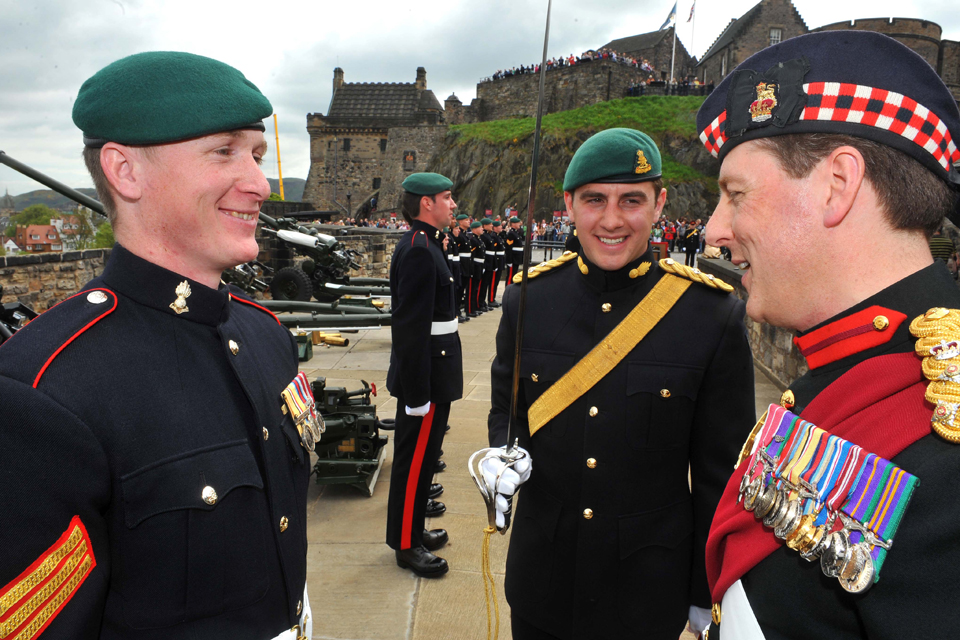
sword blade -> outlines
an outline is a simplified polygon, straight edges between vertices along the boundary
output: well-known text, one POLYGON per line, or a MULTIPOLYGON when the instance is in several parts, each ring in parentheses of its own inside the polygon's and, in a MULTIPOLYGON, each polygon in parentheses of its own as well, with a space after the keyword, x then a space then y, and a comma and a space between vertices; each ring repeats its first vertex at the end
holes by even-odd
POLYGON ((548 6, 539 81, 538 100, 529 191, 522 268, 524 276, 521 281, 515 347, 510 410, 508 416, 507 438, 508 454, 516 450, 517 441, 515 436, 522 341, 523 337, 528 280, 527 275, 530 265, 532 249, 531 244, 533 220, 535 207, 542 119, 544 108, 545 80, 552 0, 548 0, 548 6))

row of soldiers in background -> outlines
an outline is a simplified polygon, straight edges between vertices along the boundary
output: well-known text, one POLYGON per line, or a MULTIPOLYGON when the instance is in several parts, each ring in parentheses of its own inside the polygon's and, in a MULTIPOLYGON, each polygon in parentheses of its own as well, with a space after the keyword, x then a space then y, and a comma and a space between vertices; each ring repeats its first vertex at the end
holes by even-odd
POLYGON ((487 218, 471 222, 467 214, 459 214, 456 219, 457 224, 448 232, 445 251, 453 276, 456 288, 455 294, 458 308, 458 321, 462 323, 500 306, 496 299, 496 292, 505 274, 509 286, 515 273, 520 267, 523 255, 524 235, 517 217, 510 217, 508 226, 505 230, 500 220, 487 218))

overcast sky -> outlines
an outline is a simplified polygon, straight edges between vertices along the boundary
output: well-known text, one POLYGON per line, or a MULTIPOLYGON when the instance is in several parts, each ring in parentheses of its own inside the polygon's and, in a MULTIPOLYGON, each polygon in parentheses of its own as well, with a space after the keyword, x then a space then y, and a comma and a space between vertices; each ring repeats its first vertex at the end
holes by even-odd
MULTIPOLYGON (((275 0, 268 2, 209 0, 0 0, 0 150, 72 186, 92 186, 80 159, 81 137, 69 114, 82 81, 107 64, 126 55, 149 50, 181 50, 212 57, 236 66, 270 98, 279 119, 281 157, 285 177, 306 178, 310 166, 305 114, 328 111, 334 66, 343 67, 346 82, 414 82, 417 66, 426 67, 428 84, 441 102, 454 91, 465 104, 475 97, 477 81, 497 70, 540 60, 547 0, 487 0, 479 2, 456 0, 275 0)), ((554 0, 548 56, 577 54, 615 39, 659 29, 673 5, 673 0, 554 0)), ((842 2, 832 0, 794 0, 808 27, 856 18, 897 16, 928 19, 942 26, 945 39, 960 40, 960 13, 955 0, 884 0, 842 2)), ((700 56, 729 22, 756 4, 756 0, 698 0, 695 23, 687 23, 692 0, 678 0, 678 36, 693 54, 700 56)), ((13 195, 44 187, 0 164, 0 196, 6 188, 13 195)), ((272 122, 267 133, 271 149, 263 170, 269 178, 278 176, 272 122)))

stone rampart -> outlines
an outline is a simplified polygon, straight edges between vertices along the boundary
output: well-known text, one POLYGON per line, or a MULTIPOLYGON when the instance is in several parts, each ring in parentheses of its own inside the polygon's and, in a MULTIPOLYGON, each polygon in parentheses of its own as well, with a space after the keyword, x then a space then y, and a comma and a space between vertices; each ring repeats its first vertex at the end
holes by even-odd
POLYGON ((62 253, 58 252, 33 255, 0 257, 0 285, 4 289, 0 303, 20 302, 39 312, 45 311, 74 294, 87 282, 102 273, 106 260, 110 253, 109 248, 62 253))
POLYGON ((449 128, 445 125, 429 126, 395 127, 389 129, 383 165, 383 178, 377 204, 379 214, 371 217, 378 217, 387 212, 397 212, 398 216, 402 182, 411 173, 427 171, 429 165, 447 134, 449 128))
MULTIPOLYGON (((789 330, 762 323, 758 323, 747 317, 745 321, 755 364, 775 384, 783 391, 795 380, 808 370, 806 362, 793 342, 794 333, 789 330)), ((734 286, 736 295, 745 302, 749 296, 741 282, 741 272, 726 260, 700 258, 697 265, 702 271, 713 275, 734 286)))

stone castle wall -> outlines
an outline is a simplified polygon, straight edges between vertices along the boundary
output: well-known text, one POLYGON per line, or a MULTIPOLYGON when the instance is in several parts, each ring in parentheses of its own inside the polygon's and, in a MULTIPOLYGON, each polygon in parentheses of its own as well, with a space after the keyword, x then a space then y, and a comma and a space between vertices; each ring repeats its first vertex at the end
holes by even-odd
POLYGON ((411 173, 427 171, 430 162, 440 148, 448 130, 446 125, 429 126, 394 127, 389 130, 383 167, 383 179, 377 206, 379 217, 385 213, 396 212, 399 216, 402 181, 411 173), (408 159, 411 151, 413 157, 412 161, 408 159))
POLYGON ((61 301, 73 295, 87 282, 102 273, 106 260, 110 253, 109 248, 61 253, 57 252, 34 255, 0 257, 0 284, 3 288, 3 295, 0 303, 20 302, 39 312, 45 311, 61 301))
POLYGON ((941 65, 940 73, 943 80, 951 92, 954 98, 960 101, 960 42, 945 40, 942 42, 941 65))
MULTIPOLYGON (((554 113, 624 97, 630 84, 645 81, 649 73, 625 65, 609 61, 591 61, 547 71, 545 81, 545 113, 554 113)), ((539 74, 531 73, 482 82, 477 85, 477 94, 479 105, 479 120, 486 121, 517 117, 536 117, 539 74)))
POLYGON ((376 180, 381 178, 385 151, 386 130, 366 128, 350 130, 338 130, 334 132, 311 131, 311 166, 304 190, 303 200, 313 203, 317 210, 343 212, 340 206, 350 209, 352 214, 380 187, 376 180), (348 203, 347 193, 351 196, 348 203))

